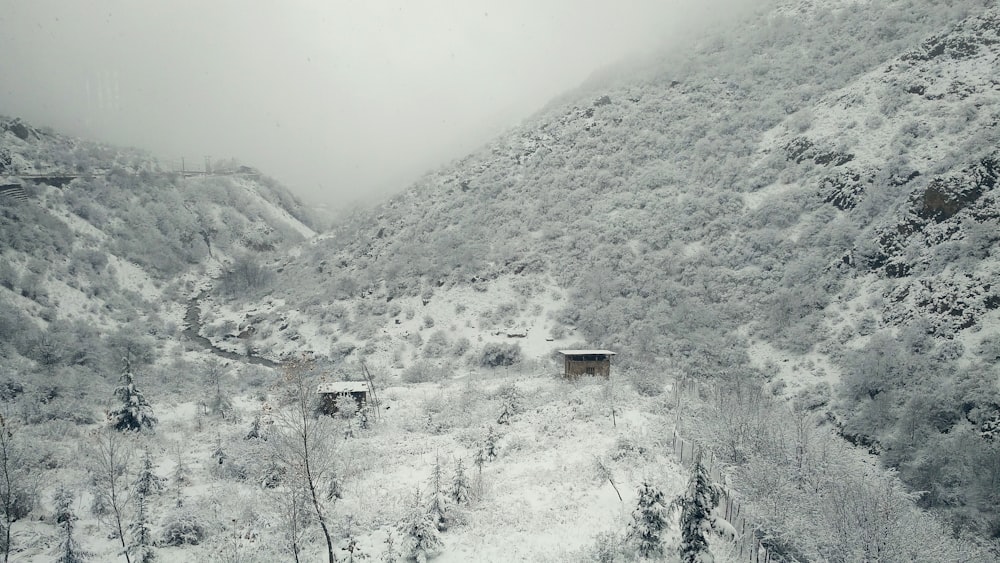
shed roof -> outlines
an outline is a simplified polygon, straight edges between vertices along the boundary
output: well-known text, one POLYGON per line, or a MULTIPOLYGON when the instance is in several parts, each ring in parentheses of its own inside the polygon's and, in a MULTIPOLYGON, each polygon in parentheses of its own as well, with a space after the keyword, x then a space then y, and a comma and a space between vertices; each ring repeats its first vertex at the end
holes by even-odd
POLYGON ((363 381, 337 381, 335 382, 323 382, 318 385, 317 389, 317 393, 321 394, 342 393, 369 392, 367 383, 363 381))
POLYGON ((558 352, 563 355, 567 356, 586 355, 615 355, 616 353, 612 351, 606 350, 559 350, 558 352))

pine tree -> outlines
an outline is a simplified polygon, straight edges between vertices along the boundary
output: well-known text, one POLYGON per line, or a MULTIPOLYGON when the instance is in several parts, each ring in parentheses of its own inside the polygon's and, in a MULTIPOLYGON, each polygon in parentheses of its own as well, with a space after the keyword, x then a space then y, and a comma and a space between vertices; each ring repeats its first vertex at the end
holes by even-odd
POLYGON ((399 524, 399 530, 404 536, 402 548, 404 555, 407 559, 414 560, 420 563, 424 563, 441 548, 442 544, 437 527, 428 513, 422 506, 419 489, 416 489, 413 505, 409 513, 399 524))
POLYGON ((489 425, 482 449, 482 458, 487 461, 494 461, 497 457, 497 442, 499 438, 492 426, 489 425))
POLYGON ((719 492, 712 484, 709 476, 699 456, 696 461, 688 486, 687 492, 681 502, 682 509, 680 521, 682 540, 679 550, 680 556, 683 563, 711 563, 714 559, 709 550, 706 534, 712 529, 712 511, 719 499, 719 492))
POLYGON ((464 467, 464 463, 462 458, 457 458, 455 471, 450 492, 450 496, 452 501, 459 505, 463 505, 468 504, 471 498, 470 488, 464 467))
POLYGON ((384 542, 385 548, 380 558, 381 563, 398 563, 399 555, 396 551, 392 532, 390 530, 384 542))
POLYGON ((142 466, 136 478, 134 485, 135 492, 140 495, 147 496, 160 493, 164 488, 164 479, 155 474, 152 457, 148 449, 144 454, 142 466))
POLYGON ((429 485, 430 487, 430 492, 427 504, 427 513, 438 530, 443 531, 447 529, 447 524, 449 505, 449 499, 443 488, 442 468, 441 467, 440 458, 436 456, 429 485))
POLYGON ((145 453, 142 466, 133 485, 135 511, 134 518, 129 527, 132 539, 131 549, 135 555, 135 561, 139 563, 152 563, 155 559, 155 553, 152 548, 154 542, 150 526, 150 519, 148 504, 149 497, 163 490, 163 479, 156 475, 153 469, 153 463, 151 454, 147 449, 145 453))
POLYGON ((54 495, 56 523, 64 533, 56 555, 56 563, 82 563, 86 561, 88 555, 79 545, 73 534, 77 517, 72 507, 75 496, 73 492, 63 487, 59 487, 54 495))
POLYGON ((153 430, 157 420, 150 405, 141 392, 136 388, 130 360, 126 356, 123 360, 123 368, 120 380, 120 384, 114 391, 114 396, 121 402, 121 406, 109 412, 110 422, 114 429, 120 431, 139 431, 145 429, 153 430))
POLYGON ((668 508, 664 502, 663 493, 645 481, 640 486, 637 507, 632 515, 633 520, 629 524, 626 537, 637 544, 637 549, 640 556, 646 558, 660 558, 663 554, 663 550, 660 537, 668 522, 668 508))
POLYGON ((171 476, 171 481, 174 488, 175 498, 175 506, 179 507, 183 505, 182 488, 190 483, 191 473, 183 457, 183 450, 180 444, 177 443, 175 453, 176 456, 174 470, 171 476))
POLYGON ((156 560, 155 553, 153 550, 154 541, 150 527, 147 496, 142 494, 137 494, 135 501, 135 513, 134 518, 129 527, 132 541, 129 547, 136 563, 151 563, 156 560))

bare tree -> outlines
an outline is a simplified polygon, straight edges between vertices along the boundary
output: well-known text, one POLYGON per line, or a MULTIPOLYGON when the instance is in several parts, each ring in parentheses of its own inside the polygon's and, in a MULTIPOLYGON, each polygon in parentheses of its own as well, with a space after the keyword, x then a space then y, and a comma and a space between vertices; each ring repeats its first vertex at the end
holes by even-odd
POLYGON ((11 529, 13 522, 19 517, 18 502, 18 497, 22 487, 21 459, 17 445, 17 435, 18 427, 9 417, 0 415, 0 507, 3 519, 2 526, 4 563, 8 561, 11 548, 11 529))
POLYGON ((600 481, 607 480, 611 485, 615 491, 620 501, 624 502, 622 496, 614 481, 614 477, 612 469, 609 466, 600 456, 595 455, 593 467, 596 479, 600 481))
POLYGON ((294 484, 285 490, 274 492, 274 505, 281 518, 283 526, 280 532, 280 542, 292 555, 295 563, 300 563, 302 554, 302 544, 309 519, 307 499, 303 487, 294 484))
POLYGON ((132 563, 126 539, 125 510, 129 503, 128 472, 133 453, 133 445, 129 437, 120 433, 108 426, 98 431, 96 437, 96 446, 93 451, 92 482, 95 501, 108 512, 113 520, 112 524, 118 536, 126 562, 132 563))
POLYGON ((286 365, 283 380, 283 386, 292 402, 286 407, 278 410, 275 418, 279 429, 273 442, 277 448, 277 456, 291 477, 290 487, 300 486, 304 490, 309 502, 312 506, 326 542, 328 563, 332 563, 337 560, 327 518, 327 503, 335 500, 338 487, 334 466, 332 436, 337 435, 331 418, 317 415, 314 407, 315 395, 309 373, 311 366, 309 362, 299 360, 286 365))

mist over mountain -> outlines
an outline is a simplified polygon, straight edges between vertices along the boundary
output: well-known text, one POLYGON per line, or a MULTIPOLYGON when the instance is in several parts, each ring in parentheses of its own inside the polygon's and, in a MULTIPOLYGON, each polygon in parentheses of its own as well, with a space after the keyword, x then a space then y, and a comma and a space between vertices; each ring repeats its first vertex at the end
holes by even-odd
MULTIPOLYGON (((756 533, 775 560, 996 560, 1000 530, 1000 288, 998 176, 1000 172, 1000 13, 992 3, 973 0, 856 2, 782 1, 736 21, 719 23, 690 45, 599 74, 469 155, 463 155, 373 208, 356 210, 327 230, 294 195, 250 166, 223 162, 197 175, 166 171, 149 155, 66 137, 5 117, 0 148, 0 307, 3 398, 21 411, 29 436, 80 435, 99 424, 124 357, 135 356, 154 405, 169 412, 162 434, 145 438, 154 450, 195 435, 189 455, 207 460, 198 482, 229 488, 233 499, 263 487, 288 494, 294 467, 281 465, 281 452, 246 437, 246 421, 278 421, 294 400, 295 361, 306 359, 325 379, 368 380, 392 406, 373 430, 344 415, 327 432, 346 438, 333 467, 326 513, 349 520, 334 536, 346 547, 356 538, 370 553, 388 553, 389 522, 405 521, 415 471, 440 471, 436 448, 457 459, 481 455, 496 426, 504 429, 492 483, 443 535, 439 560, 498 560, 505 544, 524 540, 515 560, 602 560, 599 551, 635 557, 626 520, 609 516, 623 500, 585 492, 595 458, 604 484, 652 473, 654 485, 684 495, 679 466, 667 459, 671 432, 690 438, 727 469, 727 484, 754 515, 756 533), (558 349, 614 350, 614 372, 608 383, 562 382, 558 349), (557 528, 525 535, 517 515, 539 523, 555 514, 579 514, 588 524, 583 533, 557 528), (523 508, 523 473, 540 484, 538 507, 523 508), (207 418, 222 428, 214 439, 201 431, 207 418)), ((52 460, 48 481, 80 479, 62 441, 27 462, 52 460)), ((319 558, 327 528, 311 520, 305 544, 319 558)), ((205 507, 215 493, 201 491, 189 516, 199 522, 216 522, 205 507)), ((272 539, 264 518, 241 513, 242 524, 272 539)), ((207 555, 208 548, 171 544, 166 556, 207 555)), ((220 544, 230 529, 219 522, 204 538, 220 544)), ((24 514, 45 513, 47 499, 35 498, 24 514)), ((161 529, 187 523, 174 510, 161 529)), ((160 460, 161 473, 183 463, 160 460)), ((680 530, 662 541, 682 545, 680 530)), ((54 524, 36 533, 57 537, 54 524)))

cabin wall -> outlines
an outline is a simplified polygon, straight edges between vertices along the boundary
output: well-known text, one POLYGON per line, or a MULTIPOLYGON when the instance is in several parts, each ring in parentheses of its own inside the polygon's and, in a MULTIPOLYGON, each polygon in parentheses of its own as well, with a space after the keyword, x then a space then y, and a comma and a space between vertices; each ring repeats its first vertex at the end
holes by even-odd
POLYGON ((564 373, 565 377, 575 378, 584 375, 593 375, 597 376, 610 377, 610 359, 593 361, 574 360, 566 356, 564 373))
POLYGON ((359 409, 367 397, 365 392, 352 392, 350 393, 325 393, 321 394, 321 409, 324 414, 333 415, 337 413, 336 402, 338 397, 341 395, 349 394, 355 401, 359 409))

